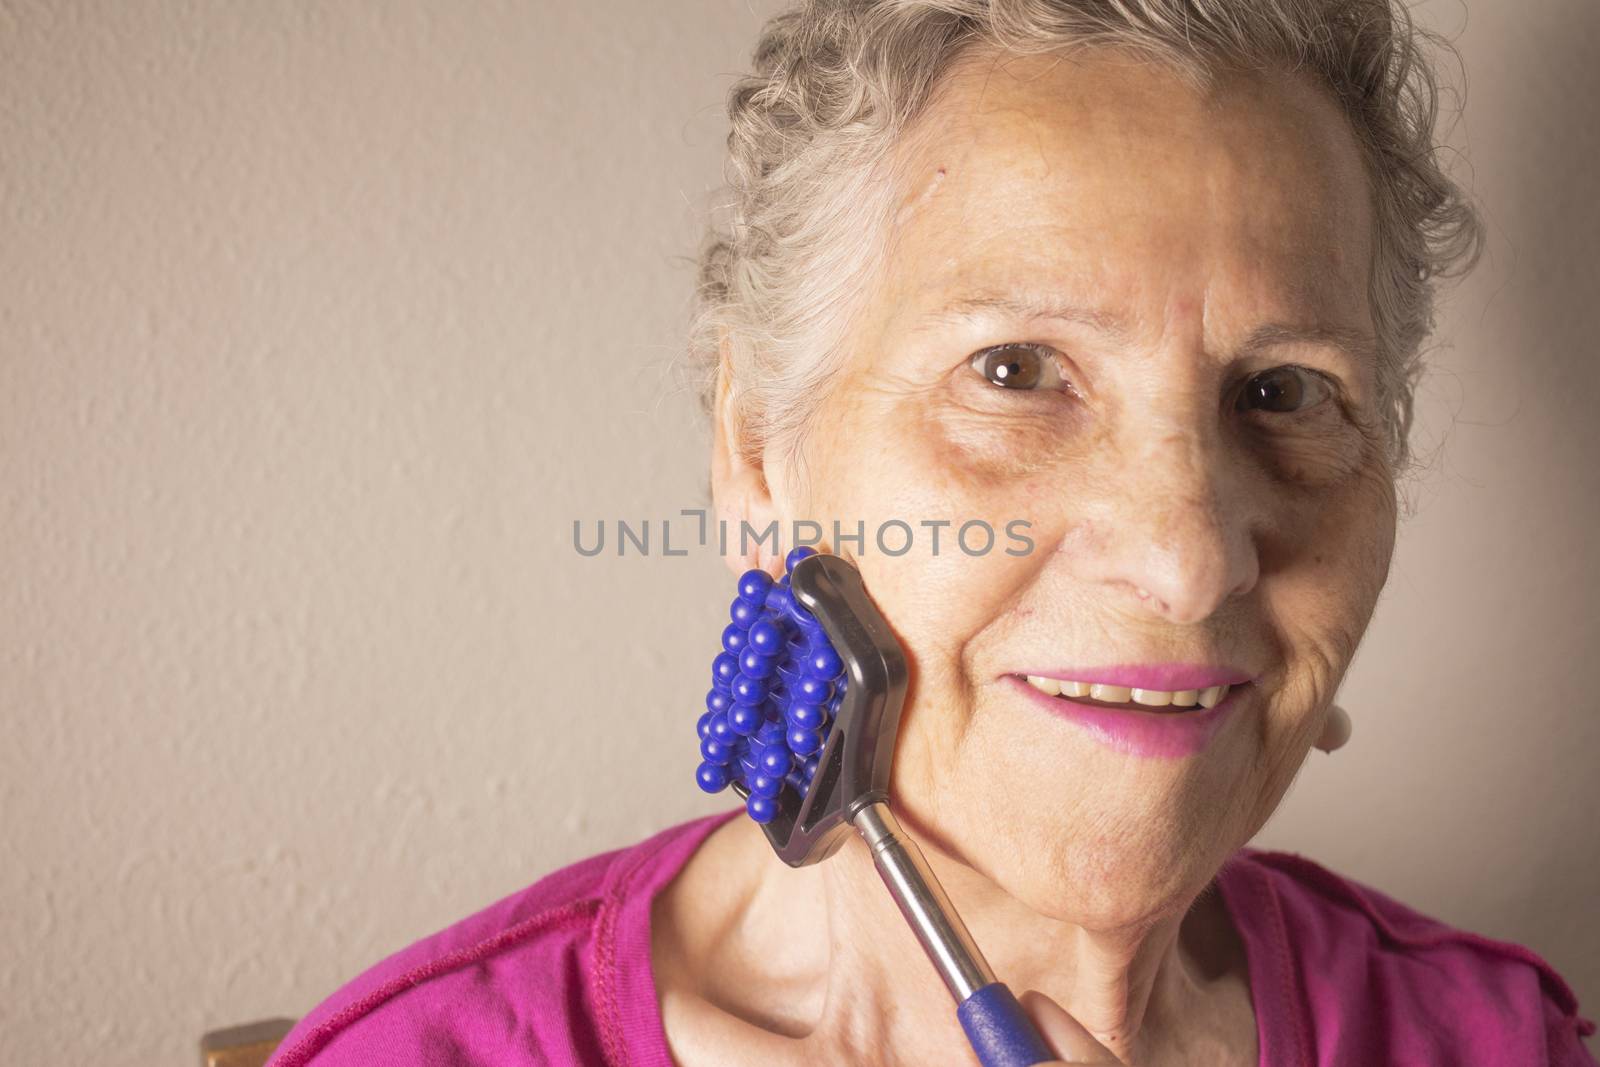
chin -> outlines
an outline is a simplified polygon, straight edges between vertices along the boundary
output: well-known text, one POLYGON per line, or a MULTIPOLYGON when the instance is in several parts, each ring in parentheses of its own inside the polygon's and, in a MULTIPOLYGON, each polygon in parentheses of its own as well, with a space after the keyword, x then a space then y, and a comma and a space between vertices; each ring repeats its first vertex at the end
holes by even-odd
POLYGON ((1107 931, 1145 928, 1186 909, 1214 872, 1205 863, 1126 848, 1103 849, 1088 863, 1070 863, 1056 871, 1017 871, 1023 890, 1012 894, 1037 912, 1090 929, 1107 931))
POLYGON ((974 813, 987 809, 990 815, 965 820, 951 837, 966 862, 1034 911, 1091 929, 1109 930, 1145 927, 1188 907, 1232 849, 1228 828, 1217 821, 1215 805, 1161 801, 1151 805, 1148 796, 1133 804, 1109 805, 1037 795, 1033 789, 995 794, 968 809, 974 813))

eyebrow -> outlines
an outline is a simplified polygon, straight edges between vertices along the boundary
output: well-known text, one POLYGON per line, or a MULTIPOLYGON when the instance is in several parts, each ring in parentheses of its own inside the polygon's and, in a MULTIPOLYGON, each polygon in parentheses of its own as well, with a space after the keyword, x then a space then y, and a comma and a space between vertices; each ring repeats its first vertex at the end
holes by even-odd
POLYGON ((1266 324, 1254 330, 1239 348, 1240 354, 1249 354, 1278 345, 1309 344, 1339 349, 1361 361, 1375 364, 1378 357, 1378 346, 1375 338, 1364 330, 1334 325, 1293 326, 1281 324, 1266 324))
POLYGON ((1045 294, 1013 293, 980 293, 954 299, 922 319, 910 330, 911 334, 919 334, 988 314, 1000 314, 1014 319, 1030 321, 1048 319, 1086 325, 1124 341, 1129 333, 1125 321, 1119 316, 1097 309, 1086 307, 1045 294))
MULTIPOLYGON (((980 293, 954 299, 921 319, 909 331, 914 336, 990 313, 1026 322, 1049 320, 1086 325, 1121 342, 1128 342, 1131 332, 1122 316, 1045 294, 1015 293, 980 293)), ((1375 338, 1363 330, 1351 327, 1320 324, 1301 326, 1270 322, 1256 328, 1237 349, 1238 354, 1246 355, 1279 345, 1308 344, 1337 348, 1362 361, 1377 362, 1377 344, 1375 338)))

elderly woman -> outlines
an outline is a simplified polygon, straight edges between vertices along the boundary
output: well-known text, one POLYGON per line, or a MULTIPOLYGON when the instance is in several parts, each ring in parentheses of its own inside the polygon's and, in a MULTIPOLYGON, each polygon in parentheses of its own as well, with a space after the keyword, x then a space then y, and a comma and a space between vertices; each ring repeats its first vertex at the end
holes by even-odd
MULTIPOLYGON (((1529 949, 1452 928, 1296 855, 1248 849, 1313 747, 1334 750, 1350 728, 1334 701, 1390 567, 1419 345, 1428 333, 1434 281, 1472 261, 1476 218, 1433 157, 1434 83, 1404 9, 1382 0, 813 0, 772 19, 730 101, 734 226, 705 246, 695 341, 713 421, 712 479, 718 512, 754 528, 817 521, 828 549, 852 559, 907 652, 912 677, 895 755, 893 797, 995 972, 1015 988, 1062 1062, 1158 1065, 1594 1064, 1581 1039, 1594 1031, 1560 976, 1529 949), (972 520, 1025 533, 1027 551, 952 551, 953 531, 972 520), (894 518, 946 542, 880 552, 872 533, 894 518)), ((776 860, 759 827, 737 810, 671 828, 640 844, 574 865, 374 967, 300 1022, 275 1064, 933 1065, 974 1063, 947 997, 856 838, 825 862, 793 871, 776 860)), ((769 543, 730 564, 782 570, 769 543)))

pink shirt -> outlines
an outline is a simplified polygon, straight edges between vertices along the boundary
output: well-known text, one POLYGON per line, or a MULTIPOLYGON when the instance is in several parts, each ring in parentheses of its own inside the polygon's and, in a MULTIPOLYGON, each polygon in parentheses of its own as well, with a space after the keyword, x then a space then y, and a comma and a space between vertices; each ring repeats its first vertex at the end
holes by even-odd
MULTIPOLYGON (((268 1067, 366 1067, 373 1065, 596 1067, 673 1067, 661 1023, 650 957, 650 903, 711 831, 744 811, 740 808, 673 826, 633 846, 582 860, 385 959, 350 982, 303 1018, 273 1056, 268 1067)), ((1580 1038, 1596 1031, 1562 978, 1533 951, 1444 925, 1296 854, 1244 848, 1218 874, 1218 887, 1246 946, 1263 1065, 1273 1067, 1431 1065, 1595 1067, 1580 1038)))

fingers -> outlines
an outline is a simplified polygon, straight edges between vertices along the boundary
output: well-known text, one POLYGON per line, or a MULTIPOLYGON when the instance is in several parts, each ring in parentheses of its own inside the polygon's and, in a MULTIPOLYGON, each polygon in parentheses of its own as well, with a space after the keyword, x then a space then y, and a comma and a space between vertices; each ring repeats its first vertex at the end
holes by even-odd
POLYGON ((1021 994, 1018 1001, 1039 1030, 1041 1035, 1061 1059, 1053 1062, 1064 1065, 1117 1065, 1122 1063, 1067 1012, 1048 997, 1036 991, 1028 990, 1021 994))

